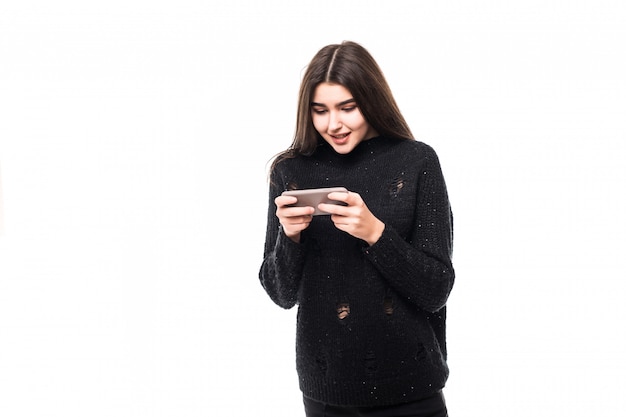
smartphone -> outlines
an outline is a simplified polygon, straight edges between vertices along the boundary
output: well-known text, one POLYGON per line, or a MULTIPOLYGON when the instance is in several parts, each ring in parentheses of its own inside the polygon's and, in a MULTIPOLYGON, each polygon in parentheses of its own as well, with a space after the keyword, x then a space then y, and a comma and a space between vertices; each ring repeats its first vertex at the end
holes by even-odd
POLYGON ((320 203, 324 203, 341 205, 345 205, 345 203, 338 201, 329 199, 328 194, 332 192, 349 192, 345 187, 330 187, 326 188, 305 189, 284 191, 281 195, 289 196, 293 196, 297 197, 298 201, 290 206, 297 207, 309 206, 314 207, 315 211, 312 215, 328 215, 329 213, 319 210, 318 206, 320 203))

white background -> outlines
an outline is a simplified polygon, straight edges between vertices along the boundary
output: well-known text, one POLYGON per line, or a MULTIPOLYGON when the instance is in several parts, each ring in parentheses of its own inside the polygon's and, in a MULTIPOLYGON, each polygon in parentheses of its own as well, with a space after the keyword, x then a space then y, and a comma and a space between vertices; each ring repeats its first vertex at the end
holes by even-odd
POLYGON ((4 213, 0 249, 0 416, 303 416, 294 358, 295 309, 287 311, 273 305, 258 283, 267 208, 267 162, 290 144, 295 125, 297 90, 304 67, 321 46, 347 39, 362 43, 378 60, 416 137, 436 148, 441 160, 455 214, 455 264, 458 280, 449 301, 448 338, 451 375, 445 392, 451 416, 584 416, 623 415, 626 372, 624 325, 625 148, 626 132, 626 7, 622 0, 554 1, 205 1, 196 0, 2 1, 0 8, 0 175, 4 213))

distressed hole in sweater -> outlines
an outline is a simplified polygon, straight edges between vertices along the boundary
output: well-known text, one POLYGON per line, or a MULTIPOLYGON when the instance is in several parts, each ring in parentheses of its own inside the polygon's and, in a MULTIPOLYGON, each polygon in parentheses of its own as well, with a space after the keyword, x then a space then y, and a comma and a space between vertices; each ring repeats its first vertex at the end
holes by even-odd
POLYGON ((288 182, 286 186, 286 190, 290 190, 289 191, 298 189, 298 187, 297 183, 292 182, 288 182))
POLYGON ((350 313, 350 307, 348 303, 339 303, 336 310, 337 312, 338 318, 341 320, 345 319, 350 313))
POLYGON ((396 177, 393 181, 389 188, 389 192, 391 197, 397 197, 400 191, 404 186, 404 180, 400 177, 396 177))
POLYGON ((386 296, 383 301, 383 309, 386 315, 392 315, 394 310, 393 305, 393 301, 391 297, 390 296, 386 296))

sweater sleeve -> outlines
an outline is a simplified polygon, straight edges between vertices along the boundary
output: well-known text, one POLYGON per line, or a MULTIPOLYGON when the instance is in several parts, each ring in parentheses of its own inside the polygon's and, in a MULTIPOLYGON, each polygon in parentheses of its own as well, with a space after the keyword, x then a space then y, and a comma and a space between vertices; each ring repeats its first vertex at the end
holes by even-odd
POLYGON ((366 255, 392 287, 396 291, 418 307, 427 311, 434 312, 442 308, 445 304, 452 288, 455 277, 452 260, 453 220, 445 183, 438 158, 431 148, 423 161, 419 181, 414 224, 408 241, 401 237, 399 233, 390 226, 386 224, 383 234, 375 244, 365 249, 366 255))
POLYGON ((276 207, 274 200, 281 192, 276 181, 276 176, 272 175, 270 185, 267 220, 267 225, 263 261, 259 273, 259 277, 261 284, 274 303, 285 309, 291 308, 297 303, 298 293, 304 263, 305 249, 305 243, 296 243, 286 236, 275 213, 276 207))

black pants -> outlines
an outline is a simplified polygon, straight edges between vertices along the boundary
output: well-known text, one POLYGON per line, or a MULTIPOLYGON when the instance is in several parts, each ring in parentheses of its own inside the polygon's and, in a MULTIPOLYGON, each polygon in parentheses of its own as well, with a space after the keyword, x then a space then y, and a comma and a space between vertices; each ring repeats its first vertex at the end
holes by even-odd
POLYGON ((350 416, 355 417, 448 417, 444 396, 441 391, 433 396, 427 398, 412 402, 388 406, 364 407, 353 407, 337 406, 326 404, 304 397, 304 404, 305 412, 307 417, 346 417, 350 416))

